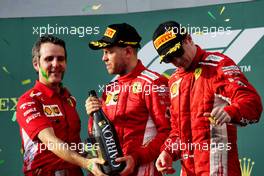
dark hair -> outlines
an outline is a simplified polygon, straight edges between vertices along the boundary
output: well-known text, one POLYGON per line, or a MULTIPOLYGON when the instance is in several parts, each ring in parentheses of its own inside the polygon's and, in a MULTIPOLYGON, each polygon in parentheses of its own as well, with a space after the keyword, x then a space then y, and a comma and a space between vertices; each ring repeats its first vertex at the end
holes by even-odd
POLYGON ((37 61, 40 57, 40 48, 43 43, 51 43, 57 45, 58 45, 64 48, 65 54, 65 58, 67 58, 66 44, 65 44, 64 40, 61 39, 55 36, 51 35, 45 35, 41 37, 37 40, 32 49, 32 59, 33 63, 37 61))

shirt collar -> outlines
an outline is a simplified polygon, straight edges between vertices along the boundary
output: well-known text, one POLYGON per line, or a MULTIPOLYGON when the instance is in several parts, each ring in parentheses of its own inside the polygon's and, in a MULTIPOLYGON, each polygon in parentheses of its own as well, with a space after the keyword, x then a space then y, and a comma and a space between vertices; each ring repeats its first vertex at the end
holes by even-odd
MULTIPOLYGON (((49 97, 51 97, 55 95, 56 94, 58 94, 55 91, 44 84, 40 82, 37 79, 34 87, 34 88, 40 91, 45 95, 49 97)), ((61 96, 65 97, 69 96, 69 93, 67 89, 61 86, 61 96)))
POLYGON ((195 57, 194 57, 190 66, 187 70, 185 70, 181 68, 177 70, 178 72, 179 73, 183 73, 194 70, 202 59, 203 59, 205 52, 206 54, 205 50, 202 50, 197 44, 196 46, 197 50, 196 51, 195 57))
POLYGON ((196 47, 197 49, 196 54, 190 67, 190 69, 192 69, 196 68, 199 63, 203 58, 205 53, 205 50, 202 50, 197 44, 196 47))
POLYGON ((121 82, 125 82, 135 78, 136 77, 144 70, 145 70, 145 66, 142 64, 141 60, 138 60, 138 62, 136 66, 132 71, 127 74, 123 76, 118 77, 117 80, 121 82))

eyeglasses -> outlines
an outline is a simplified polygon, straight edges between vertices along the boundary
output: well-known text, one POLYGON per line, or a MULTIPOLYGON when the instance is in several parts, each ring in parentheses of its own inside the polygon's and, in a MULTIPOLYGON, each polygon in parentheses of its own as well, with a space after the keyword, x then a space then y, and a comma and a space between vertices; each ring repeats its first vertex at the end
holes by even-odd
POLYGON ((184 51, 182 47, 178 49, 177 52, 174 52, 165 56, 162 61, 162 62, 166 63, 170 63, 173 59, 173 58, 177 57, 176 58, 182 57, 184 53, 184 51))

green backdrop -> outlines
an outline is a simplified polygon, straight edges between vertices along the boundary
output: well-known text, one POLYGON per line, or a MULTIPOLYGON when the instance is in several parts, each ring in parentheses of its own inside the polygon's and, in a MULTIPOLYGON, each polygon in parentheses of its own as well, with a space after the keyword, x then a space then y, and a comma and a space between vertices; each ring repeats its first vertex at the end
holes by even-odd
MULTIPOLYGON (((40 32, 44 33, 44 27, 46 27, 46 33, 52 33, 62 38, 67 42, 68 55, 68 69, 64 79, 64 83, 71 91, 76 98, 78 103, 78 110, 82 123, 82 140, 86 137, 87 116, 85 113, 84 102, 90 89, 99 89, 99 85, 102 85, 110 81, 114 77, 108 76, 101 58, 102 54, 101 51, 93 51, 88 48, 88 41, 96 39, 104 33, 104 29, 108 24, 126 22, 134 26, 143 37, 142 44, 142 48, 139 54, 144 63, 152 69, 161 72, 165 72, 170 71, 169 66, 157 64, 157 53, 153 51, 153 47, 150 43, 153 31, 161 22, 169 20, 176 20, 188 27, 194 26, 204 30, 193 36, 194 40, 204 48, 210 50, 216 50, 221 51, 231 56, 240 65, 242 70, 250 81, 256 88, 263 98, 264 92, 263 76, 264 74, 264 62, 263 58, 264 54, 264 46, 263 33, 264 23, 263 16, 264 1, 256 1, 254 2, 229 4, 225 5, 219 5, 181 9, 139 13, 108 15, 80 16, 28 18, 0 19, 0 84, 0 140, 0 176, 22 176, 22 157, 20 153, 21 142, 18 125, 15 120, 14 112, 18 97, 33 85, 37 76, 33 69, 31 62, 31 49, 33 44, 40 34, 40 32), (229 31, 222 32, 218 30, 223 28, 229 31), (211 34, 206 34, 207 29, 211 29, 211 34), (216 27, 219 33, 213 33, 216 27)), ((258 124, 239 129, 238 141, 240 158, 251 159, 250 166, 254 163, 251 175, 262 175, 262 167, 264 162, 263 153, 264 142, 262 135, 264 132, 262 119, 258 124)), ((179 175, 179 170, 175 175, 179 175)))

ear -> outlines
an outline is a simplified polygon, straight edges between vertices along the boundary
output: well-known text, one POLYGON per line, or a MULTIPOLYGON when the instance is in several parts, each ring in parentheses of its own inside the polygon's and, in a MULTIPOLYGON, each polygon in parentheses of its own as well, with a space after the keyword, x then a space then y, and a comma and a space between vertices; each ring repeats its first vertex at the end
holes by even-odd
POLYGON ((37 59, 34 59, 32 62, 33 66, 37 73, 38 71, 39 73, 39 65, 37 59))
POLYGON ((186 37, 186 40, 191 43, 193 42, 192 39, 191 35, 189 33, 186 37))
POLYGON ((188 44, 189 44, 193 45, 194 43, 191 36, 188 34, 184 40, 183 43, 188 44))
POLYGON ((126 48, 125 46, 125 51, 126 57, 127 55, 130 59, 131 55, 133 55, 133 48, 131 46, 127 46, 126 48))

